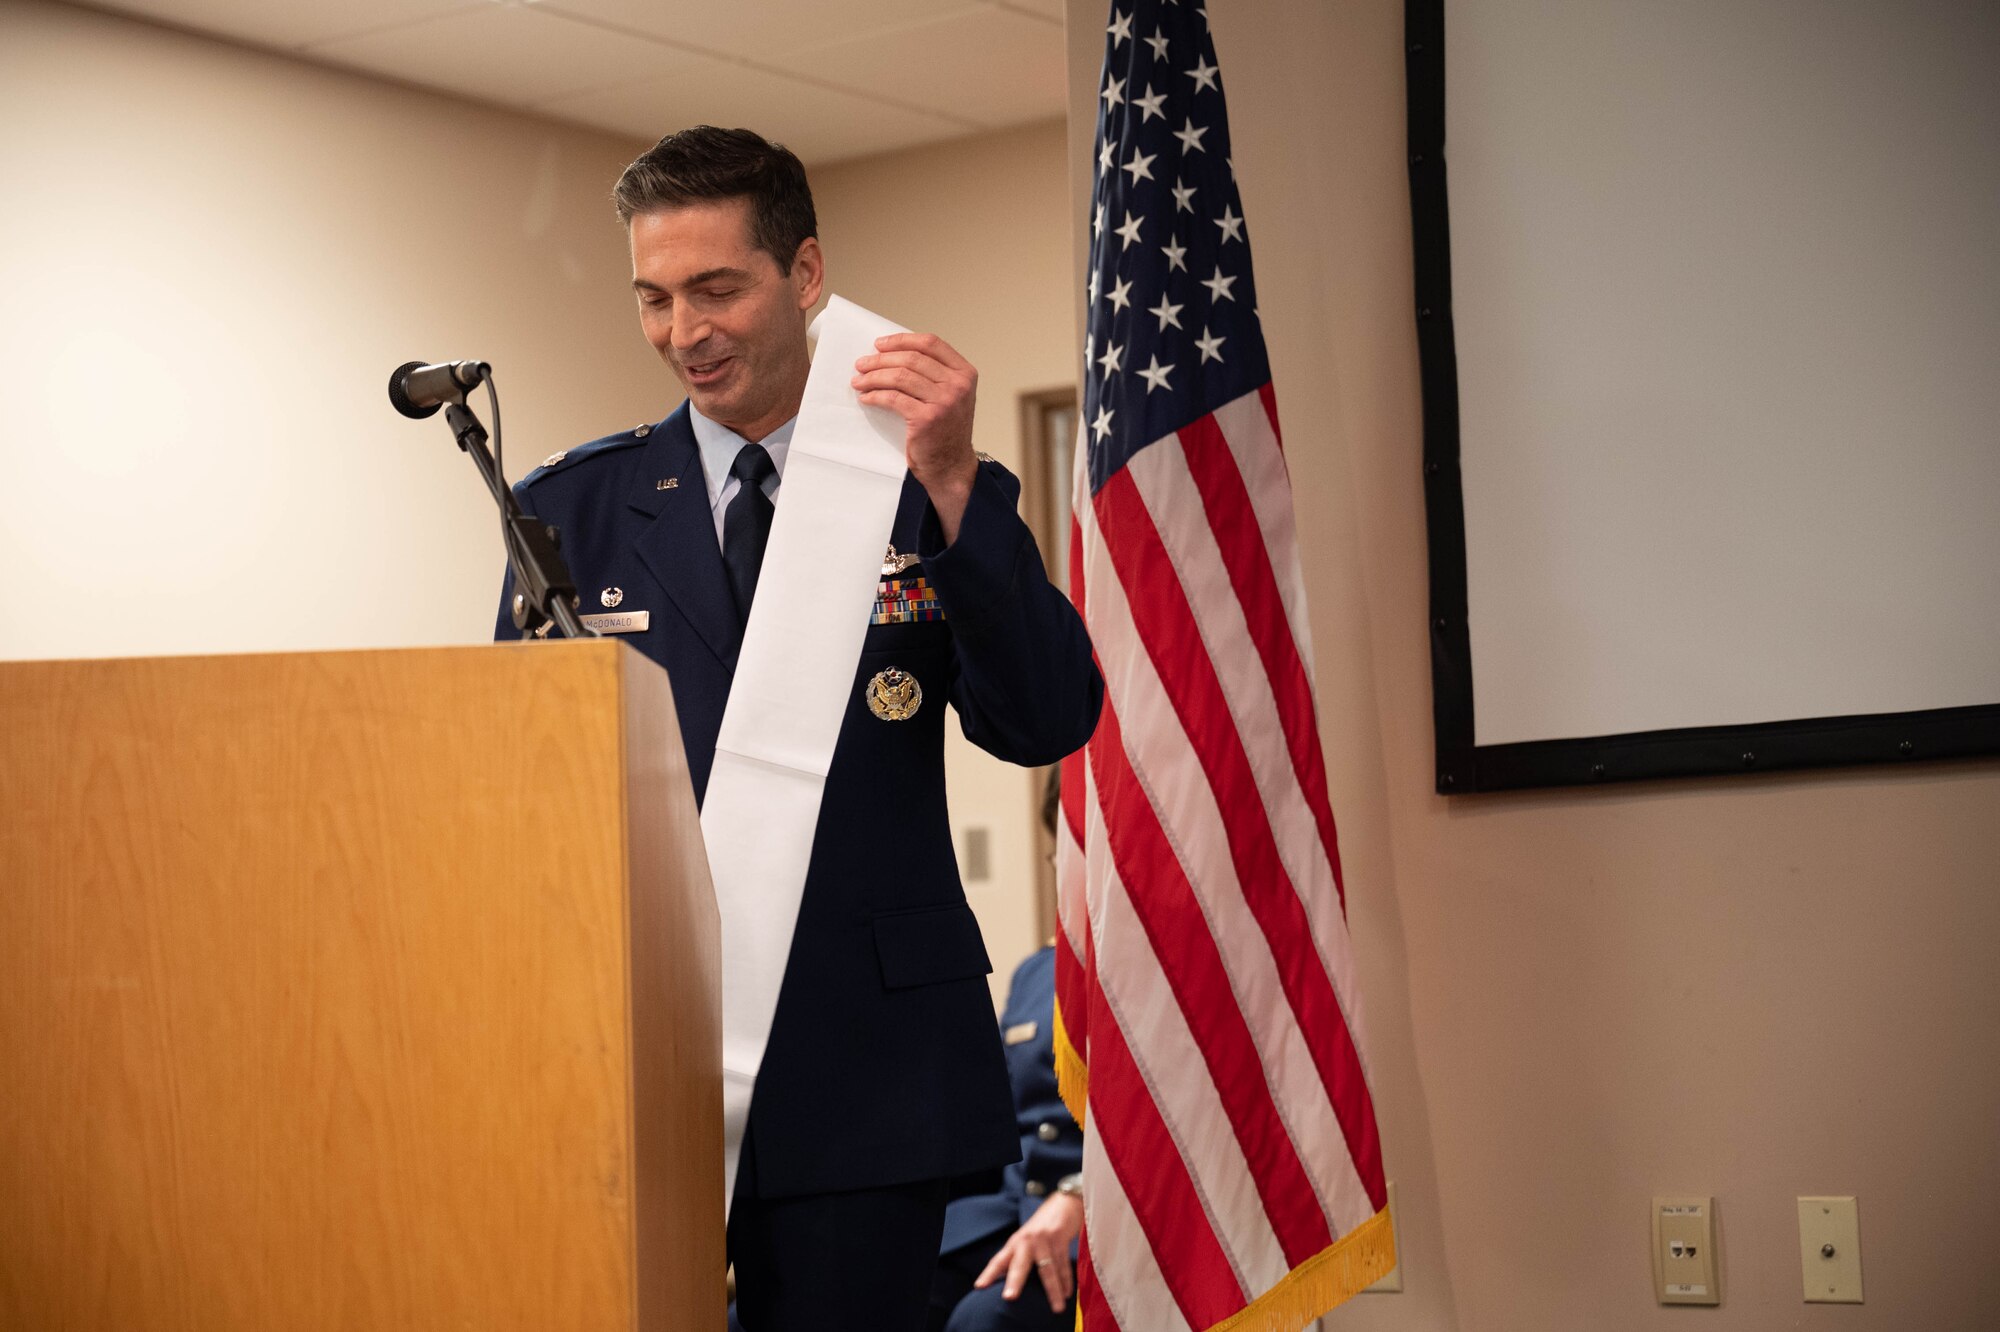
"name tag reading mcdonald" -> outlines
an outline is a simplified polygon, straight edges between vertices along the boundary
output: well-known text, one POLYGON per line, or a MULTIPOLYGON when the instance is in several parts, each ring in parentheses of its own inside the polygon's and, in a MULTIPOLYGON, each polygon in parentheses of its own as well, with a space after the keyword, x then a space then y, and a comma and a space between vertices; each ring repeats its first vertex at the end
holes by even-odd
POLYGON ((582 624, 600 634, 614 634, 644 632, 649 628, 650 611, 641 611, 606 614, 588 614, 580 617, 582 624))

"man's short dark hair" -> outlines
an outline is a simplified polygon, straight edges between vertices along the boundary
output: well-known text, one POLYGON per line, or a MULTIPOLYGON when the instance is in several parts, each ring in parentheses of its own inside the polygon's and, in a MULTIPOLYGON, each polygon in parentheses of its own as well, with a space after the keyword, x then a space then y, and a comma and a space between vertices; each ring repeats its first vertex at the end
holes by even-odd
POLYGON ((628 225, 634 216, 709 201, 744 197, 751 201, 752 242, 773 256, 782 272, 788 275, 801 243, 817 234, 816 215, 804 168, 794 153, 748 129, 722 129, 703 124, 668 135, 626 168, 612 192, 620 220, 628 225))

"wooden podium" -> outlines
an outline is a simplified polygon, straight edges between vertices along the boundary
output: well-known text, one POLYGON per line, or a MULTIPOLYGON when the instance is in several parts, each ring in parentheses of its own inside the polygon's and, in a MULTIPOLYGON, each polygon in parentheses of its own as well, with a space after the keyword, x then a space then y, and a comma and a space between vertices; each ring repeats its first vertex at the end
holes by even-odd
POLYGON ((412 651, 0 664, 0 1328, 39 1332, 305 1332, 309 1329, 721 1332, 724 1280, 717 919, 665 673, 621 643, 596 641, 412 651))

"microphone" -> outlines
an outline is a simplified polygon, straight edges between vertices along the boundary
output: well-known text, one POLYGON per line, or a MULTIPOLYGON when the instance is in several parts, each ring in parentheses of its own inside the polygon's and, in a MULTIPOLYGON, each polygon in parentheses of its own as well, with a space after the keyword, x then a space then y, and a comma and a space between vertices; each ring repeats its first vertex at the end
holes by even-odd
POLYGON ((413 361, 398 367, 390 377, 388 387, 389 400, 398 412, 413 419, 423 419, 433 415, 447 402, 462 402, 464 392, 478 386, 489 375, 490 367, 484 361, 462 360, 436 365, 413 361))

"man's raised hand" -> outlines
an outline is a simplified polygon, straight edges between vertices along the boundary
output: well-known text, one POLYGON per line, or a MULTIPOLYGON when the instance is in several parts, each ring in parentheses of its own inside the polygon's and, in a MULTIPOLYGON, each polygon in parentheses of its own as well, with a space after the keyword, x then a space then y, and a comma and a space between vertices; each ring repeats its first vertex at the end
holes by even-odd
POLYGON ((926 333, 897 333, 876 339, 876 351, 857 360, 852 384, 863 404, 890 409, 906 421, 906 460, 911 473, 925 489, 938 516, 947 543, 954 541, 977 474, 978 461, 971 442, 978 371, 942 338, 926 333))

